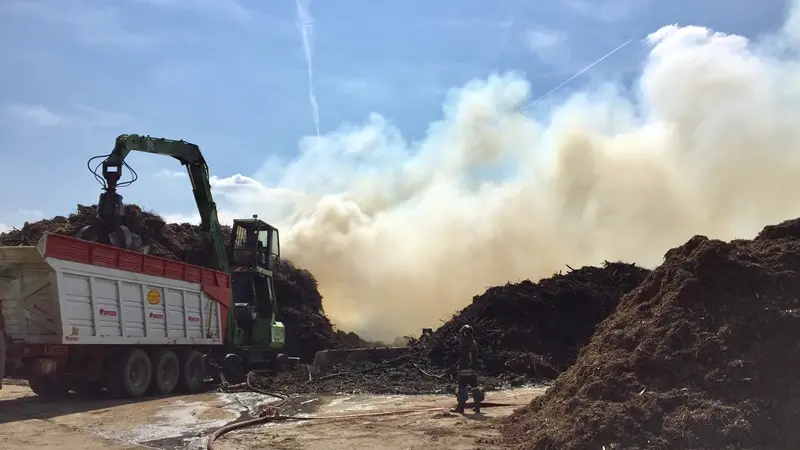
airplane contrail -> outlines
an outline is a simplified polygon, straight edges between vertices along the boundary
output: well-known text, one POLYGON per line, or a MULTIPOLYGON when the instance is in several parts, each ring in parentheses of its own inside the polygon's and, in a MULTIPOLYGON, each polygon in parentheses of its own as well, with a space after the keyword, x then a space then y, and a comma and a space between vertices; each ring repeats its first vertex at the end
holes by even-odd
POLYGON ((319 108, 314 90, 312 49, 313 47, 313 19, 310 13, 310 0, 296 0, 297 12, 298 19, 297 24, 302 37, 303 47, 307 64, 309 101, 312 113, 312 119, 314 123, 318 140, 320 139, 320 127, 319 108))
POLYGON ((573 80, 623 48, 630 44, 634 39, 632 38, 617 47, 611 51, 587 66, 537 99, 522 108, 519 112, 524 112, 534 105, 573 80))

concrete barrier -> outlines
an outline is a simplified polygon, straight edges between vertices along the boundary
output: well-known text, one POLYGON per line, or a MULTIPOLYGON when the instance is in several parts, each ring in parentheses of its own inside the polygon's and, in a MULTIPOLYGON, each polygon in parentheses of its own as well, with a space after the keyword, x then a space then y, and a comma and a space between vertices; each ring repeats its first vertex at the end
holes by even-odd
POLYGON ((383 347, 379 348, 338 349, 318 351, 311 366, 315 374, 322 374, 328 371, 331 367, 344 362, 361 362, 366 361, 378 363, 396 358, 407 352, 409 347, 383 347))

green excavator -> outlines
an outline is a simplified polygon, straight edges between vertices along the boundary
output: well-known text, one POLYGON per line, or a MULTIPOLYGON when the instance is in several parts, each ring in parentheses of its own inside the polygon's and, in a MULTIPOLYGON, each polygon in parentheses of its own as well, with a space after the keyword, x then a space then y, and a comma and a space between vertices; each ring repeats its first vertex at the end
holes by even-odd
POLYGON ((205 242, 206 258, 204 267, 230 273, 234 307, 230 309, 227 319, 226 352, 211 356, 210 365, 220 368, 227 381, 239 383, 246 373, 246 369, 278 366, 282 370, 296 364, 298 360, 278 352, 285 345, 285 329, 283 324, 276 320, 277 305, 273 275, 278 268, 280 257, 279 233, 277 229, 256 217, 234 220, 230 239, 226 243, 211 190, 209 168, 198 146, 185 141, 128 134, 118 136, 111 153, 90 159, 88 166, 103 186, 94 220, 76 233, 78 238, 140 252, 149 252, 148 238, 133 233, 125 224, 125 211, 122 198, 116 189, 137 180, 136 174, 125 161, 131 150, 173 157, 186 167, 199 213, 201 234, 205 242), (133 173, 133 180, 120 183, 124 166, 133 173), (99 165, 93 169, 91 161, 102 157, 102 175, 98 174, 99 165))

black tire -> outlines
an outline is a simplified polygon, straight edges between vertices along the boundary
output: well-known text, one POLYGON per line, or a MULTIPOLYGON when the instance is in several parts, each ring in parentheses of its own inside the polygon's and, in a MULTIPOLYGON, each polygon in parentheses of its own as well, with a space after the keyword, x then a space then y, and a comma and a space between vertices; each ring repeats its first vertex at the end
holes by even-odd
POLYGON ((202 354, 196 350, 190 349, 182 352, 179 357, 180 361, 180 374, 177 387, 179 391, 186 393, 196 393, 203 390, 206 371, 205 360, 202 354))
POLYGON ((167 395, 173 392, 179 381, 181 365, 178 357, 171 349, 162 349, 155 354, 153 358, 154 367, 150 386, 150 390, 154 393, 160 395, 167 395))
POLYGON ((222 373, 226 381, 231 384, 238 384, 246 381, 247 374, 244 363, 238 355, 234 354, 227 354, 223 362, 222 373))
POLYGON ((69 388, 56 376, 44 376, 28 375, 27 380, 30 388, 34 393, 43 398, 50 399, 65 398, 69 393, 69 388))
POLYGON ((142 350, 137 348, 133 348, 116 356, 110 361, 109 369, 106 373, 104 383, 105 387, 112 398, 137 398, 141 397, 147 393, 152 377, 153 368, 151 360, 147 353, 142 350))

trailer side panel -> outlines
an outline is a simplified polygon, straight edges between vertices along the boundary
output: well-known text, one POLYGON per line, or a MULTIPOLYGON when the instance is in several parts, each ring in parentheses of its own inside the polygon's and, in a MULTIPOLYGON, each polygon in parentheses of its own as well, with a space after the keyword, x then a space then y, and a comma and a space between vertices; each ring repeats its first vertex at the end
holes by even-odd
POLYGON ((0 259, 3 277, 0 284, 0 304, 8 326, 6 331, 13 342, 33 344, 146 345, 219 345, 223 343, 227 312, 230 305, 230 275, 182 263, 58 235, 45 235, 35 248, 17 248, 0 259))

